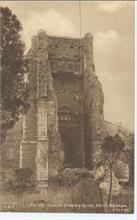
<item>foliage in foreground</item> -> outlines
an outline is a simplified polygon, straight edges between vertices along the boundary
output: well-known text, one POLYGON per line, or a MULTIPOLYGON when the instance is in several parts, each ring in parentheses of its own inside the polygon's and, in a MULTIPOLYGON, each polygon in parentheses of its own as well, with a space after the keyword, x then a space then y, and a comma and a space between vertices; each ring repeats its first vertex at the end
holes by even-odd
POLYGON ((22 26, 16 15, 12 13, 12 11, 7 7, 0 7, 1 23, 1 29, 0 33, 1 45, 0 49, 1 53, 1 120, 1 141, 4 142, 7 132, 14 124, 19 118, 20 113, 25 111, 29 108, 28 97, 28 85, 24 81, 24 74, 27 70, 26 69, 27 65, 27 61, 24 55, 24 51, 25 47, 24 43, 22 42, 20 33, 22 30, 22 26))

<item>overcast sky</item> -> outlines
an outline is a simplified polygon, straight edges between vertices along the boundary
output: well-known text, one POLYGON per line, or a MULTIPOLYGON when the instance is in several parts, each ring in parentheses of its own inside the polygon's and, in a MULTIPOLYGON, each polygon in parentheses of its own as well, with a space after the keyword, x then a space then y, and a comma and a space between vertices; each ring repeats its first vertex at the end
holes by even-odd
MULTIPOLYGON (((94 37, 94 60, 97 74, 99 79, 102 83, 105 97, 104 110, 104 116, 106 120, 116 123, 121 122, 123 126, 133 129, 134 125, 134 2, 130 1, 84 1, 81 2, 82 16, 82 37, 86 32, 91 32, 94 37)), ((79 5, 78 1, 64 1, 22 2, 11 2, 6 1, 1 3, 2 5, 7 6, 15 13, 22 24, 23 28, 22 37, 28 49, 30 46, 30 40, 32 36, 36 34, 38 30, 42 28, 46 30, 47 34, 54 35, 79 37, 80 28, 79 23, 79 5)))

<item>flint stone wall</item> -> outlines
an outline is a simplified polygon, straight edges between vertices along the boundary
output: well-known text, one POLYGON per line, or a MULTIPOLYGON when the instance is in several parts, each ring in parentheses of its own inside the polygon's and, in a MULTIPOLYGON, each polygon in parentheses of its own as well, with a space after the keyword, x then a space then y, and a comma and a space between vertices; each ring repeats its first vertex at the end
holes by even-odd
POLYGON ((20 167, 29 167, 33 171, 36 181, 42 182, 44 181, 48 181, 48 178, 53 175, 56 175, 58 170, 61 169, 62 162, 63 158, 63 154, 61 148, 60 136, 58 130, 58 126, 57 103, 55 93, 53 87, 53 81, 49 62, 48 58, 47 47, 47 38, 45 32, 40 31, 37 36, 34 36, 32 40, 32 47, 28 53, 29 65, 29 71, 28 76, 30 87, 30 95, 31 107, 28 112, 24 119, 24 133, 23 138, 21 143, 20 152, 20 167), (36 152, 33 154, 30 152, 36 152))
POLYGON ((83 81, 84 87, 84 102, 85 124, 85 137, 86 135, 85 142, 86 140, 85 147, 87 148, 87 152, 86 159, 87 160, 89 161, 88 165, 90 168, 94 168, 102 159, 102 156, 101 143, 104 137, 104 117, 103 112, 104 96, 102 88, 102 86, 96 75, 95 70, 93 56, 93 38, 91 34, 86 34, 83 40, 84 47, 83 54, 84 82, 83 81))
POLYGON ((62 38, 47 36, 45 32, 41 30, 38 35, 33 37, 32 42, 32 47, 28 53, 29 65, 28 75, 30 86, 30 95, 31 107, 24 119, 24 130, 20 153, 21 167, 25 167, 29 166, 34 171, 34 175, 41 180, 44 178, 48 180, 49 176, 56 175, 63 165, 63 151, 61 147, 62 144, 59 129, 58 111, 61 106, 66 106, 72 110, 77 116, 79 123, 78 129, 79 129, 80 138, 78 153, 81 166, 86 166, 91 169, 101 160, 102 153, 100 147, 103 134, 103 93, 101 85, 96 76, 93 58, 93 37, 88 33, 82 40, 82 46, 80 39, 76 39, 62 38), (34 154, 32 154, 29 161, 30 148, 34 154), (43 159, 43 153, 45 160, 45 165, 43 159))

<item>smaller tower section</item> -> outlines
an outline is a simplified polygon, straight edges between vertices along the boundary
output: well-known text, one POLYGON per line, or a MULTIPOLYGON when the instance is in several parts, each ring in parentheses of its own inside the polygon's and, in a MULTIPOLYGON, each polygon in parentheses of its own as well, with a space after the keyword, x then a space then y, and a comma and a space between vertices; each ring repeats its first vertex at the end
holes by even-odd
POLYGON ((102 87, 100 82, 99 81, 95 72, 95 68, 93 58, 93 36, 90 34, 88 32, 82 40, 83 42, 83 67, 84 79, 83 83, 84 87, 84 102, 85 130, 84 128, 85 136, 85 148, 87 165, 90 169, 94 169, 98 163, 102 160, 102 155, 101 144, 103 136, 104 124, 103 108, 104 98, 102 87))

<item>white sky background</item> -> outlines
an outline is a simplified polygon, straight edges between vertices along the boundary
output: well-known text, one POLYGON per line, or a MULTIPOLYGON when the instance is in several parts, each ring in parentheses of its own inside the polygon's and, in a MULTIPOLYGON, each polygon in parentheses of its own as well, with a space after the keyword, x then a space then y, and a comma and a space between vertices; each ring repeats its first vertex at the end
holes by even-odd
MULTIPOLYGON (((105 98, 104 109, 104 115, 106 120, 116 123, 120 121, 122 125, 133 130, 134 124, 134 46, 134 2, 130 1, 81 1, 82 13, 82 37, 86 32, 91 32, 94 37, 94 60, 97 74, 99 79, 102 83, 105 98)), ((9 7, 15 13, 22 24, 23 28, 22 37, 28 49, 30 46, 30 40, 32 36, 36 34, 39 29, 45 29, 48 34, 53 35, 79 37, 80 28, 79 25, 79 5, 78 1, 63 1, 23 2, 3 1, 1 5, 9 7)))

